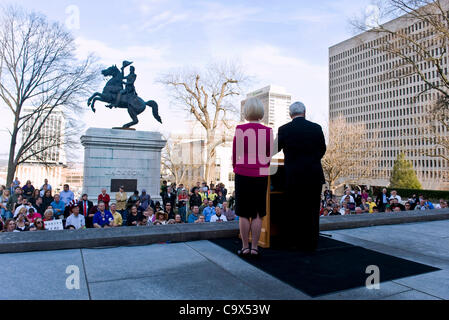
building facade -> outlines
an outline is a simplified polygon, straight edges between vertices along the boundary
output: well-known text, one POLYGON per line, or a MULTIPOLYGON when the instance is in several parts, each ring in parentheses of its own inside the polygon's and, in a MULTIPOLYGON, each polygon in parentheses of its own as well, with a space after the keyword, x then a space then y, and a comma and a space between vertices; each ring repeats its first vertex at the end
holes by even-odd
MULTIPOLYGON (((402 41, 391 34, 381 34, 368 31, 329 48, 329 119, 332 126, 332 120, 342 117, 350 123, 359 123, 364 124, 369 139, 375 139, 377 148, 381 151, 378 160, 379 166, 374 168, 372 183, 379 186, 387 186, 394 163, 399 153, 403 152, 411 162, 424 189, 445 189, 449 187, 449 182, 446 175, 449 169, 448 162, 440 158, 425 155, 429 151, 433 151, 437 148, 421 131, 428 108, 437 101, 438 95, 434 90, 422 93, 426 88, 426 83, 396 55, 379 48, 388 43, 397 48, 406 56, 418 64, 426 79, 435 82, 439 81, 433 67, 424 61, 402 41)), ((429 30, 429 26, 422 22, 401 17, 385 24, 386 28, 411 36, 418 41, 426 41, 430 53, 435 57, 440 57, 445 74, 447 74, 447 47, 443 46, 429 30)), ((446 129, 441 126, 442 133, 446 129)), ((441 149, 437 152, 447 152, 441 149)))

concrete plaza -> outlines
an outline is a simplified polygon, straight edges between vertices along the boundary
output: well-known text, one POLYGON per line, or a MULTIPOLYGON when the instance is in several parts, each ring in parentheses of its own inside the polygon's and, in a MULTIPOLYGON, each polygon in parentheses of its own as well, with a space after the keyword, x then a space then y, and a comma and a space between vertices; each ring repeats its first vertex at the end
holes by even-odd
MULTIPOLYGON (((156 244, 141 246, 89 249, 77 249, 41 252, 8 253, 0 255, 0 270, 7 274, 0 289, 0 299, 58 299, 127 300, 141 299, 150 300, 159 299, 176 300, 219 299, 225 300, 248 299, 312 299, 308 295, 256 268, 230 252, 206 240, 168 244, 156 244), (68 289, 66 285, 68 266, 75 266, 79 269, 80 289, 68 289)), ((390 225, 332 231, 327 231, 334 239, 402 258, 436 267, 442 270, 381 283, 378 290, 359 288, 328 294, 314 299, 392 299, 449 299, 449 220, 390 225)))

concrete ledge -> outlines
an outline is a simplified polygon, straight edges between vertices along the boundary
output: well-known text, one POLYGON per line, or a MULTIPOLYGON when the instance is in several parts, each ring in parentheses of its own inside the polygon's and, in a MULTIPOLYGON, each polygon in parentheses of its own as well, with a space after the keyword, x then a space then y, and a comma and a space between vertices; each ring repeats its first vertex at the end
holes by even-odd
POLYGON ((238 236, 239 230, 239 226, 238 222, 225 222, 227 223, 199 224, 192 224, 157 226, 147 227, 125 227, 109 229, 61 230, 63 231, 46 231, 15 233, 0 233, 0 253, 6 253, 71 249, 105 247, 112 246, 145 245, 170 241, 171 242, 181 242, 221 238, 234 237, 238 236))
MULTIPOLYGON (((182 242, 232 237, 237 237, 239 233, 239 224, 237 220, 233 222, 158 226, 146 227, 125 227, 109 229, 95 229, 29 232, 17 233, 0 233, 0 253, 7 253, 56 250, 136 245, 146 245, 164 242, 182 242)), ((437 209, 433 210, 354 215, 346 216, 330 216, 320 218, 320 230, 324 231, 406 223, 442 220, 449 219, 449 209, 437 209)))
POLYGON ((320 218, 320 230, 322 231, 357 228, 384 225, 400 224, 407 223, 429 221, 444 220, 449 219, 449 209, 433 209, 435 210, 411 211, 384 213, 365 214, 342 216, 329 216, 320 218))

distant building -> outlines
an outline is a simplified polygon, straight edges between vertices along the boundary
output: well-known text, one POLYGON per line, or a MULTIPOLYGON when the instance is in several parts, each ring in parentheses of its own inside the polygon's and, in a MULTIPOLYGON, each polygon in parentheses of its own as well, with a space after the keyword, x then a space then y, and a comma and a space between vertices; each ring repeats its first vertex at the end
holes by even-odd
POLYGON ((265 110, 264 119, 263 117, 262 123, 269 127, 273 128, 275 136, 276 135, 279 127, 291 121, 289 114, 289 108, 292 102, 292 96, 286 92, 286 89, 282 87, 270 85, 261 89, 248 93, 246 99, 241 102, 241 121, 244 122, 245 120, 243 112, 243 108, 248 98, 255 97, 259 99, 264 106, 265 110))
MULTIPOLYGON (((329 121, 343 116, 349 123, 364 123, 368 136, 373 137, 378 149, 382 151, 378 159, 380 166, 375 169, 373 184, 384 187, 389 184, 390 175, 395 161, 399 153, 404 152, 412 164, 423 187, 427 189, 446 189, 449 184, 443 177, 449 169, 448 161, 441 158, 425 156, 426 151, 438 149, 436 145, 429 142, 419 131, 428 107, 436 101, 438 95, 432 90, 420 95, 415 103, 414 99, 427 86, 418 75, 400 76, 400 73, 408 72, 410 67, 400 67, 400 59, 393 55, 374 49, 386 41, 394 41, 395 45, 404 47, 404 42, 390 34, 384 35, 366 32, 329 47, 329 121)), ((447 46, 441 47, 433 35, 429 34, 429 26, 423 22, 397 18, 385 24, 386 28, 401 31, 407 34, 413 34, 416 38, 434 43, 430 50, 435 57, 445 52, 441 62, 446 76, 448 67, 447 46)), ((430 82, 439 81, 430 63, 417 63, 430 82)), ((413 61, 418 59, 416 53, 404 50, 413 61)))

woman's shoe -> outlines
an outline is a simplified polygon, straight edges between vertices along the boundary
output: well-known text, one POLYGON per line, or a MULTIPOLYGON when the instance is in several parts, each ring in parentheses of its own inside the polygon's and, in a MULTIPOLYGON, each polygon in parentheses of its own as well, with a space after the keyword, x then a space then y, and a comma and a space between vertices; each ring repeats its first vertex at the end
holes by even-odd
POLYGON ((259 259, 260 257, 260 252, 256 249, 252 249, 250 250, 256 252, 256 254, 251 253, 250 255, 252 259, 259 259))
POLYGON ((250 249, 248 248, 244 248, 242 249, 237 251, 237 255, 243 258, 244 257, 248 257, 250 254, 250 249))

